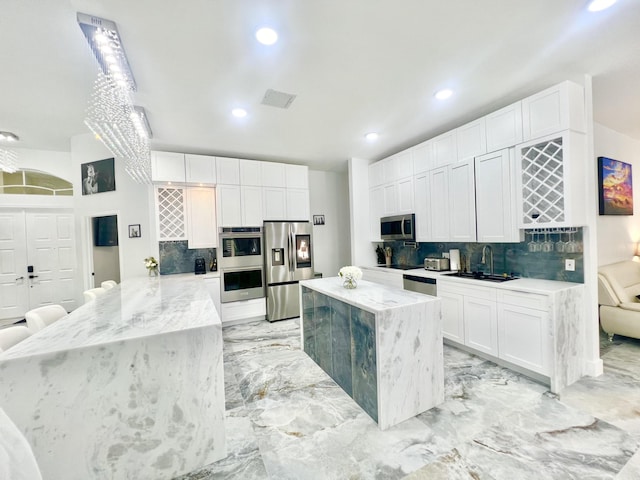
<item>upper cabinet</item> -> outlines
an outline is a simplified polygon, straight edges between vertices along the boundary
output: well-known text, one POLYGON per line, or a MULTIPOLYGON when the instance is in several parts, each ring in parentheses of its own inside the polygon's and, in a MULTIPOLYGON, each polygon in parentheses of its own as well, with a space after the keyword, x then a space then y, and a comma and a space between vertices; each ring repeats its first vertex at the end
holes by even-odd
POLYGON ((187 216, 188 248, 192 249, 199 248, 213 248, 217 246, 216 205, 216 192, 214 188, 202 187, 189 187, 186 189, 187 199, 187 216))
POLYGON ((522 112, 522 102, 519 101, 485 116, 486 128, 486 138, 487 152, 494 152, 506 148, 512 147, 523 141, 522 112))
POLYGON ((486 128, 485 117, 471 122, 456 129, 457 157, 460 161, 472 159, 487 152, 486 133, 486 128))
POLYGON ((211 156, 188 154, 184 154, 185 166, 185 179, 187 183, 192 183, 202 185, 214 185, 217 183, 216 168, 216 157, 211 156))
POLYGON ((185 183, 185 155, 181 153, 152 151, 151 155, 152 173, 152 181, 157 182, 170 182, 185 183))
POLYGON ((436 137, 431 140, 432 148, 433 167, 438 167, 447 165, 458 160, 457 151, 456 131, 452 130, 436 137))
POLYGON ((586 218, 584 169, 586 154, 586 140, 584 134, 567 130, 560 134, 541 138, 516 146, 517 186, 520 228, 560 227, 579 226, 584 225, 586 218))
POLYGON ((308 167, 300 165, 294 165, 287 164, 285 168, 286 188, 304 189, 308 189, 308 167))
POLYGON ((216 160, 216 166, 217 182, 221 184, 230 185, 240 185, 240 159, 235 158, 217 157, 216 160))
POLYGON ((285 172, 286 168, 285 164, 270 162, 262 162, 262 186, 267 187, 286 187, 286 174, 285 172))
POLYGON ((240 184, 244 186, 262 186, 262 182, 261 173, 262 171, 261 166, 262 162, 254 160, 249 160, 243 159, 239 161, 240 184))
POLYGON ((433 160, 433 145, 431 141, 426 141, 411 148, 413 164, 413 170, 416 175, 420 173, 426 172, 432 168, 433 160))
POLYGON ((586 133, 586 127, 584 93, 583 87, 572 82, 566 81, 522 100, 523 136, 524 141, 535 139, 561 132, 565 130, 571 130, 582 133, 586 133))

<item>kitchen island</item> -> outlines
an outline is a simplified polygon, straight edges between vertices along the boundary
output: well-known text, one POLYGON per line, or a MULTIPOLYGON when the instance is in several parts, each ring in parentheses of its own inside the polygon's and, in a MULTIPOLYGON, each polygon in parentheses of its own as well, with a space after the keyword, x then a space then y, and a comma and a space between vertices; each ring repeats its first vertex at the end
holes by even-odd
POLYGON ((29 441, 44 479, 117 479, 138 478, 169 479, 225 457, 224 390, 221 322, 202 280, 190 274, 130 279, 0 355, 0 405, 29 441))
POLYGON ((385 286, 362 280, 355 289, 345 289, 340 276, 320 279, 301 281, 301 343, 305 352, 349 394, 378 425, 382 431, 435 406, 444 401, 443 345, 441 309, 439 298, 385 286))

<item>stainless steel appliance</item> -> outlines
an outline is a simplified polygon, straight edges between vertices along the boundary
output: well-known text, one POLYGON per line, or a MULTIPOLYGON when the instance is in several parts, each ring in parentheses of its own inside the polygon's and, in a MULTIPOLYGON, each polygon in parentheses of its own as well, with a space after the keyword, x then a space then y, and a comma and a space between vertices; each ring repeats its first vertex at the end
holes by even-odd
POLYGON ((450 260, 446 258, 424 258, 424 269, 434 271, 445 271, 450 269, 450 260))
POLYGON ((220 239, 219 248, 223 255, 218 254, 221 280, 221 302, 224 303, 265 297, 265 286, 263 248, 263 236, 262 227, 222 227, 220 231, 220 239))
POLYGON ((421 277, 412 275, 404 274, 403 277, 403 288, 407 290, 425 294, 433 296, 437 296, 437 283, 436 279, 430 278, 421 277))
POLYGON ((313 278, 312 243, 312 228, 309 222, 268 221, 264 222, 265 256, 265 271, 267 287, 267 319, 271 322, 299 316, 299 281, 313 278))
POLYGON ((415 214, 409 214, 405 215, 399 215, 380 218, 380 224, 381 240, 396 240, 415 241, 415 214))

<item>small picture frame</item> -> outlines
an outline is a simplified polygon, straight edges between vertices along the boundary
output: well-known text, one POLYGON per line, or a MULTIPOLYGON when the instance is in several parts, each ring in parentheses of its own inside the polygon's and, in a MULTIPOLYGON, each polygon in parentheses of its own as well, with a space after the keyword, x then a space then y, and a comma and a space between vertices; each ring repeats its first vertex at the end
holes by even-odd
POLYGON ((323 215, 313 215, 313 225, 325 225, 325 216, 323 215))
POLYGON ((140 224, 133 224, 128 226, 129 236, 129 238, 140 238, 141 236, 141 229, 140 224))

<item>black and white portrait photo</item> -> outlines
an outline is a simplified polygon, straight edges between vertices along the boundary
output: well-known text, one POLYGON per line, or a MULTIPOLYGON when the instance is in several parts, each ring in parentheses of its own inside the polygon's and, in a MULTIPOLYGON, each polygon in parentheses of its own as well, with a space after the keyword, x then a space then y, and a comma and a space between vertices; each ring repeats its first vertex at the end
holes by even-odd
POLYGON ((82 195, 88 195, 116 190, 115 189, 115 183, 114 160, 113 158, 106 159, 87 163, 81 165, 82 183, 82 195))

